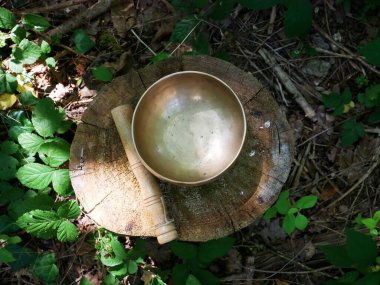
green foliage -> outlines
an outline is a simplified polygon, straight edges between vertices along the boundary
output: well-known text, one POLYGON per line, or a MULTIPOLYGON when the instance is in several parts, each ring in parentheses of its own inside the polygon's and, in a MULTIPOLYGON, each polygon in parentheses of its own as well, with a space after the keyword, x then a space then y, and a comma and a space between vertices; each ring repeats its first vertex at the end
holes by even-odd
POLYGON ((349 119, 342 124, 341 131, 341 142, 342 146, 347 146, 352 144, 356 142, 359 138, 363 138, 365 135, 364 125, 363 124, 352 119, 349 119))
POLYGON ((279 214, 284 215, 284 218, 282 226, 285 232, 289 235, 293 233, 296 228, 302 231, 305 230, 309 222, 307 217, 299 212, 304 209, 309 209, 315 206, 317 202, 317 197, 312 195, 305 196, 296 201, 294 205, 290 202, 289 197, 289 189, 280 193, 279 197, 274 206, 268 209, 264 214, 263 218, 267 220, 271 219, 275 217, 279 214))
POLYGON ((178 22, 177 23, 172 33, 170 41, 177 43, 181 43, 186 38, 194 31, 196 26, 200 25, 200 21, 196 16, 193 15, 185 17, 178 22))
POLYGON ((34 110, 32 114, 32 122, 35 129, 37 133, 43 137, 51 137, 58 129, 62 123, 65 118, 65 114, 64 114, 57 109, 56 108, 53 101, 49 98, 44 98, 39 101, 34 110))
POLYGON ((367 87, 369 83, 369 82, 368 78, 363 75, 359 75, 361 76, 356 77, 356 83, 359 89, 360 88, 367 87))
POLYGON ((257 10, 267 9, 272 7, 283 2, 280 0, 254 0, 256 1, 248 0, 239 0, 239 3, 244 7, 257 10))
POLYGON ((42 54, 41 48, 36 44, 32 42, 25 38, 14 48, 13 47, 12 53, 14 60, 15 58, 16 63, 19 62, 23 64, 32 64, 34 63, 39 59, 42 54))
POLYGON ((375 285, 380 283, 380 272, 376 269, 378 257, 378 250, 376 244, 371 237, 351 229, 345 229, 346 240, 346 244, 342 245, 331 245, 321 246, 320 248, 328 261, 332 264, 337 267, 355 269, 346 273, 336 280, 330 280, 324 283, 328 285, 337 284, 342 284, 375 285))
POLYGON ((171 55, 167 53, 159 53, 157 54, 153 57, 150 59, 151 64, 152 63, 153 63, 166 59, 171 57, 171 55))
POLYGON ((97 66, 99 67, 96 67, 91 70, 92 74, 93 75, 95 79, 106 82, 112 81, 113 77, 113 72, 112 74, 111 70, 106 67, 102 66, 97 66))
POLYGON ((138 271, 139 265, 142 265, 146 254, 145 244, 143 240, 139 239, 135 241, 133 248, 127 250, 121 242, 119 241, 117 236, 112 234, 112 233, 101 230, 95 240, 95 247, 97 248, 99 260, 106 266, 108 267, 108 271, 111 276, 105 278, 104 283, 107 284, 113 284, 127 275, 134 274, 138 271))
POLYGON ((378 67, 380 67, 380 37, 377 37, 377 38, 365 45, 359 46, 358 49, 359 53, 366 58, 369 63, 378 67))
POLYGON ((5 29, 12 29, 16 24, 16 19, 13 13, 7 9, 0 7, 0 28, 5 29))
POLYGON ((286 13, 284 22, 285 30, 285 34, 289 37, 298 37, 302 38, 306 36, 309 32, 311 27, 312 21, 312 13, 313 15, 312 6, 310 1, 300 0, 292 0, 290 1, 285 1, 289 3, 286 5, 288 9, 286 13))
POLYGON ((87 52, 92 49, 95 45, 94 41, 93 41, 83 29, 78 29, 73 32, 73 40, 75 44, 75 50, 79 53, 83 54, 87 52))
POLYGON ((352 100, 352 96, 351 92, 349 88, 346 88, 343 92, 342 94, 336 93, 331 93, 327 95, 325 94, 322 95, 322 99, 325 106, 334 110, 333 115, 336 116, 342 115, 347 109, 352 100))
POLYGON ((31 14, 27 14, 23 16, 22 23, 35 31, 39 32, 43 32, 44 31, 50 27, 50 23, 43 17, 39 15, 31 14))
POLYGON ((57 279, 59 275, 59 270, 56 264, 55 254, 50 253, 46 253, 38 257, 33 267, 32 266, 32 270, 35 275, 43 280, 48 283, 53 281, 57 279))
POLYGON ((188 243, 176 241, 171 242, 171 249, 175 255, 182 259, 182 263, 179 263, 174 266, 172 272, 172 278, 175 285, 200 284, 206 284, 208 285, 219 284, 219 279, 206 269, 210 264, 210 263, 223 256, 231 249, 235 241, 233 238, 227 237, 219 239, 213 240, 203 243, 198 246, 188 243))
POLYGON ((379 234, 380 224, 380 210, 379 210, 375 212, 372 218, 363 218, 360 212, 355 219, 355 229, 357 230, 362 227, 364 227, 368 229, 371 236, 376 236, 379 234))
POLYGON ((16 91, 18 83, 17 84, 17 79, 13 75, 6 73, 4 73, 4 71, 0 69, 0 94, 3 93, 13 93, 16 91))

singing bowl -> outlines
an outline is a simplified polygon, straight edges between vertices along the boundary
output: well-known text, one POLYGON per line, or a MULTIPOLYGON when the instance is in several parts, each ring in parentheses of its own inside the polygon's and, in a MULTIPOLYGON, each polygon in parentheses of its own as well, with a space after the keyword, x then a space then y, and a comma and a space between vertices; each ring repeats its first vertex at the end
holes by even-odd
POLYGON ((226 83, 214 76, 205 73, 193 71, 184 71, 171 74, 158 80, 145 91, 135 108, 132 120, 132 136, 134 146, 141 161, 150 172, 160 179, 179 185, 194 186, 204 184, 220 175, 231 166, 238 156, 244 143, 246 131, 246 120, 243 108, 236 94, 226 83))

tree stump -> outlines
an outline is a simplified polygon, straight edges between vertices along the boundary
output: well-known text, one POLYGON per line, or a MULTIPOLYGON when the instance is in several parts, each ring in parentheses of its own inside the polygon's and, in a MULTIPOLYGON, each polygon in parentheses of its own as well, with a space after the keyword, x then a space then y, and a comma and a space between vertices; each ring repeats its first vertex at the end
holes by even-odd
POLYGON ((193 241, 204 241, 228 235, 250 224, 258 218, 273 204, 288 176, 291 167, 294 145, 293 133, 279 107, 271 95, 258 80, 229 63, 218 59, 206 56, 191 56, 193 57, 172 58, 153 64, 139 70, 132 70, 127 74, 114 79, 111 83, 103 87, 82 116, 82 121, 78 126, 71 148, 70 167, 70 174, 73 187, 78 198, 86 213, 99 225, 115 233, 133 236, 154 236, 154 230, 150 226, 149 217, 145 216, 139 186, 129 167, 128 161, 111 115, 111 109, 122 104, 136 105, 140 97, 148 87, 163 76, 183 70, 202 71, 213 75, 225 81, 236 93, 243 104, 247 120, 247 134, 245 143, 239 157, 231 168, 214 181, 200 187, 182 187, 161 182, 160 187, 164 194, 166 205, 176 225, 180 240, 193 241))

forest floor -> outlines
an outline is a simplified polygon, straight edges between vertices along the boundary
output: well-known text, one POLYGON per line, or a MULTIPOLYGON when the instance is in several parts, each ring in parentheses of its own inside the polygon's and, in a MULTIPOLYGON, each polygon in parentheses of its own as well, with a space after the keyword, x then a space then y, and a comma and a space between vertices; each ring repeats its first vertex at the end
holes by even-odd
MULTIPOLYGON (((366 21, 361 21, 331 0, 313 2, 313 25, 305 43, 285 36, 283 26, 284 8, 280 7, 258 11, 246 9, 238 5, 226 19, 217 22, 211 20, 204 26, 211 55, 221 55, 236 66, 258 78, 266 88, 270 90, 286 116, 294 132, 296 143, 294 162, 288 179, 284 187, 290 190, 292 201, 307 195, 314 195, 319 198, 316 207, 303 211, 310 223, 304 231, 295 230, 289 237, 282 228, 282 216, 267 220, 261 219, 234 234, 237 242, 228 255, 212 265, 210 270, 221 278, 221 284, 322 284, 324 280, 334 277, 340 272, 328 262, 318 248, 322 245, 344 242, 344 229, 355 225, 354 221, 358 214, 370 218, 380 207, 380 142, 378 125, 364 124, 365 136, 349 146, 341 146, 341 125, 351 117, 362 122, 369 112, 359 104, 350 104, 341 116, 335 117, 323 102, 322 94, 341 93, 349 87, 354 99, 365 89, 358 81, 368 80, 369 84, 380 82, 380 70, 368 64, 357 52, 357 46, 376 37, 380 24, 379 9, 368 13, 366 21), (291 90, 287 89, 275 69, 279 65, 294 86, 305 99, 315 114, 314 118, 307 117, 304 109, 298 105, 291 90), (263 49, 268 50, 277 64, 268 64, 258 52, 263 49)), ((127 0, 109 8, 105 12, 81 25, 97 45, 83 56, 73 49, 69 40, 55 49, 56 69, 52 71, 37 65, 33 67, 36 78, 34 85, 40 97, 48 96, 65 109, 70 119, 79 122, 82 115, 103 83, 92 78, 91 68, 102 64, 113 70, 116 76, 147 65, 155 54, 165 53, 177 55, 192 49, 185 42, 180 45, 169 41, 176 23, 183 17, 168 1, 133 1, 127 0)), ((102 264, 94 258, 96 250, 81 238, 74 244, 62 244, 51 240, 38 245, 45 250, 55 252, 60 258, 58 264, 65 277, 64 283, 75 284, 83 275, 94 284, 100 284, 105 272, 102 264)), ((91 6, 97 1, 81 1, 64 8, 48 9, 55 4, 75 1, 39 1, 19 0, 0 4, 16 13, 31 11, 42 15, 57 27, 91 6), (14 7, 15 2, 24 2, 18 9, 14 7)), ((167 247, 157 247, 154 240, 147 239, 151 244, 152 257, 158 267, 171 263, 172 257, 167 247)), ((83 233, 95 227, 83 214, 76 223, 83 233)), ((19 279, 18 284, 31 284, 26 273, 19 272, 11 278, 19 279)), ((143 284, 139 277, 124 279, 125 284, 143 284)))

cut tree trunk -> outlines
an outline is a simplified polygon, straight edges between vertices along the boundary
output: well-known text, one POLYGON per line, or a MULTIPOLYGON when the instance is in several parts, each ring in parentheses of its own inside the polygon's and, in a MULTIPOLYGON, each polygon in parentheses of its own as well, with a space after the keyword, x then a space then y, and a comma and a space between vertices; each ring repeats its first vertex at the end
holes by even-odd
POLYGON ((115 233, 133 236, 154 236, 151 220, 145 213, 138 183, 132 172, 111 115, 111 109, 122 104, 136 105, 140 97, 149 86, 162 77, 172 73, 185 70, 200 71, 214 75, 228 84, 235 92, 243 104, 247 120, 247 137, 239 157, 231 168, 215 180, 205 185, 197 187, 183 187, 160 182, 160 187, 164 194, 166 205, 176 225, 180 240, 195 241, 204 241, 221 237, 232 233, 250 224, 260 217, 274 202, 287 178, 291 167, 294 145, 293 132, 275 100, 257 79, 227 62, 206 56, 192 56, 194 57, 171 58, 128 73, 115 79, 100 90, 92 103, 82 116, 82 121, 78 126, 71 148, 70 167, 70 174, 73 187, 86 213, 99 225, 115 233))

